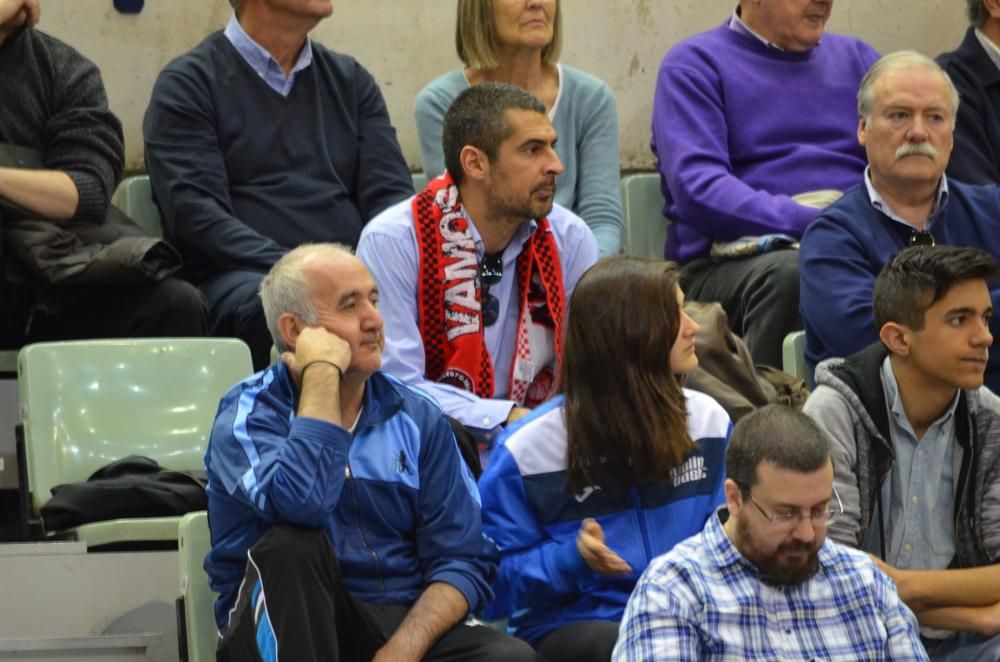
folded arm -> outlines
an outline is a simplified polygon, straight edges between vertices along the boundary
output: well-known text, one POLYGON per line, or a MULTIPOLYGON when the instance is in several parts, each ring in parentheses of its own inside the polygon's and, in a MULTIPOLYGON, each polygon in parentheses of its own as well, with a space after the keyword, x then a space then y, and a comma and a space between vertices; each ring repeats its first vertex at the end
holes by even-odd
POLYGON ((994 565, 963 569, 929 570, 910 570, 898 569, 880 562, 880 566, 895 582, 901 599, 912 609, 923 626, 960 631, 973 631, 989 635, 1000 633, 1000 566, 994 565))
POLYGON ((75 216, 79 201, 79 195, 75 183, 65 172, 54 170, 32 170, 8 168, 0 168, 0 200, 6 200, 50 220, 61 221, 69 220, 75 216))

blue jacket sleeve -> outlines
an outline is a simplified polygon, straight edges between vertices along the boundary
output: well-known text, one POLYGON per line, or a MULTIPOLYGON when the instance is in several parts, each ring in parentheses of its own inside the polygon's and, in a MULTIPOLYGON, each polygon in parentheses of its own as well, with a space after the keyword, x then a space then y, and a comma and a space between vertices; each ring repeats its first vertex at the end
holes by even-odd
POLYGON ((390 121, 389 114, 379 87, 370 73, 358 64, 355 78, 358 102, 358 180, 353 188, 358 208, 363 218, 367 221, 389 206, 413 195, 412 178, 398 142, 395 130, 390 121))
POLYGON ((419 496, 420 522, 416 535, 418 553, 422 563, 425 583, 442 582, 450 584, 463 594, 468 604, 470 613, 475 613, 492 599, 490 584, 496 572, 497 553, 495 545, 483 534, 481 509, 477 487, 468 468, 462 459, 450 423, 441 415, 424 427, 420 458, 420 487, 419 496))
POLYGON ((807 334, 809 359, 813 362, 829 357, 847 357, 876 341, 877 335, 872 314, 872 297, 876 271, 870 264, 862 238, 850 232, 836 212, 828 210, 810 225, 802 240, 799 254, 800 272, 800 307, 807 334))
POLYGON ((594 577, 577 550, 575 535, 563 541, 553 540, 539 523, 527 500, 521 475, 514 459, 505 446, 501 446, 491 456, 489 465, 480 480, 480 486, 483 497, 483 516, 485 532, 496 542, 501 554, 500 571, 493 587, 496 598, 486 614, 487 618, 500 618, 525 605, 549 602, 560 596, 570 596, 581 592, 581 583, 594 577))
POLYGON ((169 67, 157 78, 143 122, 146 164, 155 196, 161 212, 165 234, 180 247, 187 260, 194 263, 214 265, 220 269, 241 267, 265 272, 285 253, 285 249, 269 238, 260 234, 234 216, 224 156, 219 145, 216 112, 205 84, 189 71, 169 67))
POLYGON ((344 428, 313 418, 296 418, 289 423, 288 413, 270 406, 267 392, 255 396, 242 388, 224 399, 214 426, 206 460, 212 482, 219 481, 227 493, 246 504, 263 520, 289 522, 316 529, 323 525, 338 502, 343 487, 351 436, 344 428))

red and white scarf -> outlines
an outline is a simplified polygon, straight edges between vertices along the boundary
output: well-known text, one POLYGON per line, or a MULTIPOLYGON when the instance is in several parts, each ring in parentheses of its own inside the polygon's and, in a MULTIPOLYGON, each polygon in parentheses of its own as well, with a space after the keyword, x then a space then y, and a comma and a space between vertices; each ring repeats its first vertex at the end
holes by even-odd
MULTIPOLYGON (((448 172, 431 181, 413 200, 412 209, 420 256, 417 289, 420 334, 424 345, 426 379, 449 384, 484 398, 494 398, 494 367, 485 343, 482 315, 482 293, 478 285, 478 264, 475 245, 469 222, 462 209, 458 190, 448 172)), ((516 260, 519 309, 515 350, 510 372, 508 399, 531 408, 550 396, 554 380, 556 362, 561 354, 562 331, 565 311, 565 296, 558 249, 547 219, 542 218, 516 260)))

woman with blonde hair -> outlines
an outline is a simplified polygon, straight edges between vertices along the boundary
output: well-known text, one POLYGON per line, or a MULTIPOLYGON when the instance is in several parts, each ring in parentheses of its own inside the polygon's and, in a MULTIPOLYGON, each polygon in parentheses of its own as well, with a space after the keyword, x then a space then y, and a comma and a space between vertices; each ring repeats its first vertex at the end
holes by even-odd
POLYGON ((415 104, 415 120, 420 139, 423 170, 428 179, 441 174, 445 168, 442 152, 442 123, 445 112, 459 93, 471 86, 485 82, 503 82, 523 87, 541 100, 558 135, 556 151, 566 170, 557 180, 556 203, 571 210, 583 219, 595 234, 601 257, 617 253, 621 246, 623 220, 619 188, 619 154, 617 109, 611 89, 597 78, 557 62, 561 47, 561 13, 559 0, 457 0, 456 49, 464 67, 447 73, 428 84, 418 95, 415 104))
POLYGON ((698 367, 693 341, 699 327, 684 312, 677 264, 619 255, 601 261, 586 272, 577 285, 570 302, 560 375, 560 395, 511 426, 495 451, 479 483, 485 532, 501 549, 500 572, 492 587, 496 595, 487 617, 508 617, 512 633, 530 642, 547 660, 609 660, 629 595, 648 562, 702 529, 707 518, 723 503, 724 459, 731 423, 723 408, 707 395, 682 388, 679 376, 698 367))

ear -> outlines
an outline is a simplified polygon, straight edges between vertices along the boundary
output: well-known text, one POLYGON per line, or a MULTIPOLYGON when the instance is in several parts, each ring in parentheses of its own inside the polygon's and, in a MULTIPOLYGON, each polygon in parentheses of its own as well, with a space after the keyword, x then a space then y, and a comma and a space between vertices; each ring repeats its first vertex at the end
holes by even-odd
POLYGON ((294 352, 298 336, 304 327, 299 318, 291 313, 286 312, 281 315, 278 320, 278 328, 282 339, 287 347, 294 352))
POLYGON ((893 322, 886 322, 879 331, 879 337, 881 341, 888 349, 893 354, 903 357, 909 357, 911 348, 911 330, 907 326, 893 322))
POLYGON ((460 161, 466 179, 481 181, 488 177, 490 164, 486 154, 480 149, 470 145, 465 145, 460 152, 460 161))
POLYGON ((990 18, 995 19, 1000 19, 1000 0, 983 0, 983 4, 990 18))
POLYGON ((864 117, 860 117, 859 120, 857 132, 857 138, 860 145, 865 146, 866 144, 866 134, 867 132, 866 121, 864 117))
POLYGON ((726 479, 724 486, 724 490, 727 508, 730 514, 738 514, 743 504, 742 490, 738 484, 731 479, 726 479))

